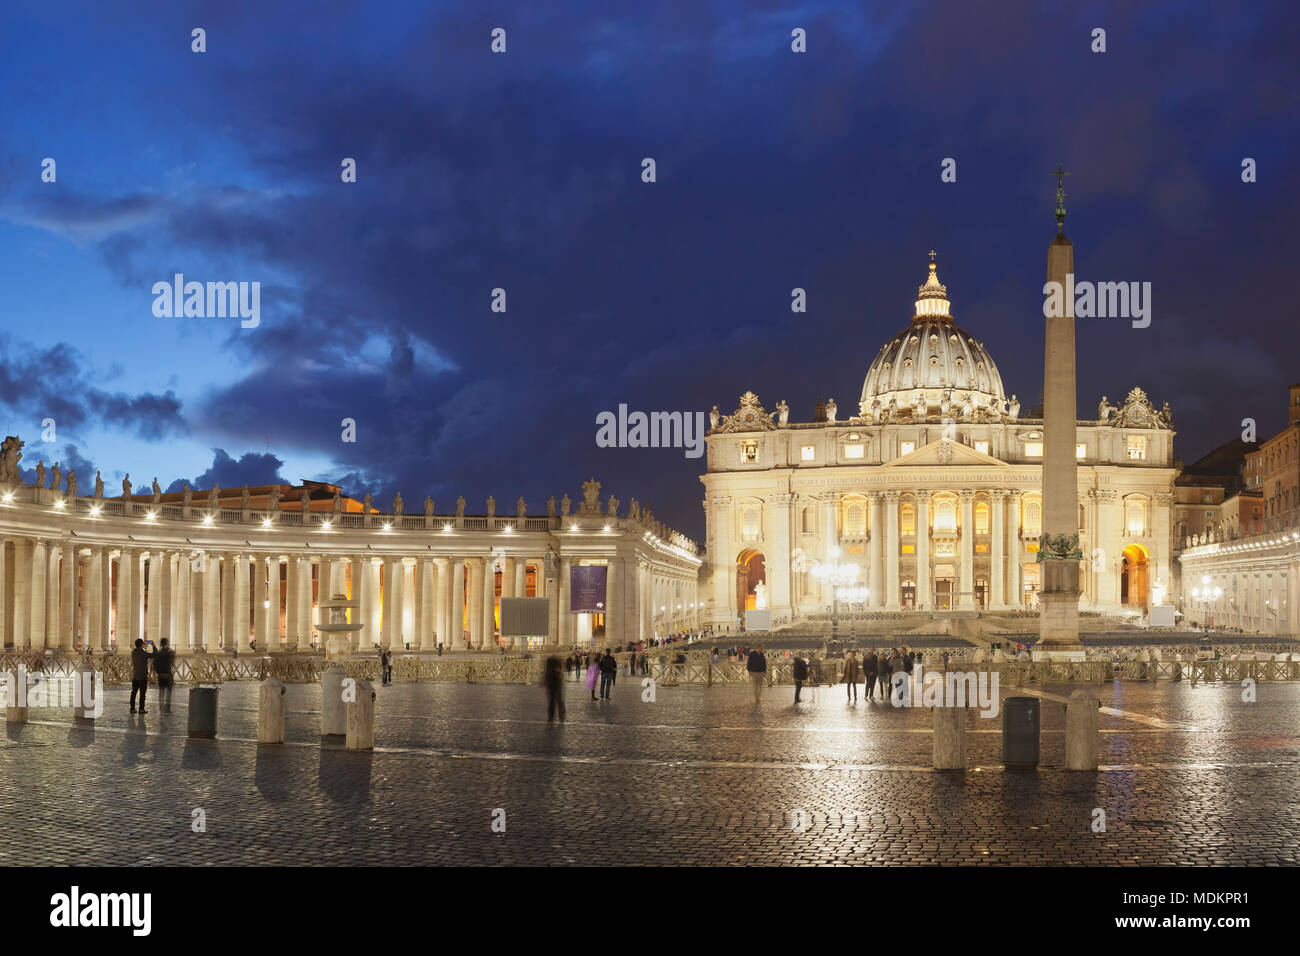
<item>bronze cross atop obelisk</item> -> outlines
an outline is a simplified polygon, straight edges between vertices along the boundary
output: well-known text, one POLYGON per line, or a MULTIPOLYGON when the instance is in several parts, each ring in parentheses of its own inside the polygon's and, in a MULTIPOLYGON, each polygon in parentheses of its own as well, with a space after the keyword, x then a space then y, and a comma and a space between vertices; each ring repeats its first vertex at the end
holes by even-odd
POLYGON ((1051 171, 1050 174, 1056 176, 1058 180, 1057 199, 1057 207, 1055 213, 1058 226, 1058 233, 1063 232, 1063 225, 1066 215, 1066 211, 1064 205, 1064 198, 1063 177, 1071 174, 1063 169, 1063 164, 1058 162, 1058 166, 1057 170, 1051 171))

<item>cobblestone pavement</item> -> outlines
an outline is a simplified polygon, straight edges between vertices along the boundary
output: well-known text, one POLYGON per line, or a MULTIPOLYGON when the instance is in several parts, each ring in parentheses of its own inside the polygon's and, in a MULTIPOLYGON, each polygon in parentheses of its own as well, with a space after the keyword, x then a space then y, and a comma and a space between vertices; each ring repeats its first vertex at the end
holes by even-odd
POLYGON ((31 723, 8 726, 0 745, 0 863, 85 865, 414 864, 1087 864, 1294 865, 1300 852, 1300 684, 1259 684, 1256 703, 1243 703, 1238 684, 1106 684, 1094 688, 1102 702, 1102 771, 1093 774, 1062 771, 1065 687, 1028 691, 1043 696, 1042 764, 1037 772, 1004 772, 1000 764, 1000 719, 969 718, 966 774, 930 771, 930 713, 863 701, 849 706, 842 687, 819 688, 814 702, 792 705, 792 687, 769 688, 758 712, 746 687, 658 688, 654 702, 643 701, 639 683, 623 676, 610 703, 594 703, 578 683, 567 684, 568 722, 548 725, 539 688, 495 685, 403 684, 377 687, 377 750, 362 754, 319 743, 320 687, 289 684, 286 745, 256 745, 256 684, 222 684, 218 741, 185 739, 187 687, 178 688, 172 716, 160 715, 152 688, 147 717, 128 715, 126 688, 108 688, 106 712, 91 730, 72 726, 71 711, 31 709, 31 723), (493 832, 493 810, 504 810, 505 833, 493 832), (1105 812, 1106 832, 1092 832, 1096 808, 1105 812), (193 833, 191 822, 201 808, 207 831, 193 833))

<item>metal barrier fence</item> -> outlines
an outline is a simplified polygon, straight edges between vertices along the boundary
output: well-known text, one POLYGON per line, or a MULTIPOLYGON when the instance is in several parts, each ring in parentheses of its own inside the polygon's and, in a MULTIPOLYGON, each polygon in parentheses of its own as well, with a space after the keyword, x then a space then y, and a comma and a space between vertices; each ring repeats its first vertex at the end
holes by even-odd
MULTIPOLYGON (((1214 660, 1114 661, 1094 659, 1076 662, 1016 661, 992 662, 952 660, 950 669, 979 672, 998 672, 1004 686, 1062 683, 1106 683, 1114 680, 1143 681, 1239 682, 1248 679, 1273 682, 1300 681, 1300 660, 1214 660)), ((544 658, 485 655, 478 657, 447 658, 420 656, 394 658, 394 681, 523 684, 540 682, 544 658)), ((322 656, 228 657, 198 655, 175 658, 174 677, 178 683, 214 683, 275 677, 287 683, 318 682, 327 662, 322 656)), ((682 663, 666 659, 649 659, 649 676, 662 686, 719 686, 750 683, 744 662, 721 659, 714 664, 706 651, 694 651, 682 663)), ((19 669, 56 676, 73 676, 81 655, 58 654, 48 658, 38 653, 7 652, 0 655, 0 673, 19 669)), ((90 657, 91 664, 103 675, 105 684, 128 684, 131 680, 130 656, 109 654, 90 657)), ((839 684, 843 672, 841 659, 810 659, 810 684, 839 684)), ((367 657, 339 661, 346 677, 376 681, 381 678, 378 659, 367 657)), ((793 684, 793 661, 773 656, 768 661, 767 684, 793 684)), ((619 676, 637 681, 642 675, 636 670, 629 674, 626 669, 632 654, 618 654, 619 676)), ((927 655, 926 671, 938 671, 935 657, 927 655)))

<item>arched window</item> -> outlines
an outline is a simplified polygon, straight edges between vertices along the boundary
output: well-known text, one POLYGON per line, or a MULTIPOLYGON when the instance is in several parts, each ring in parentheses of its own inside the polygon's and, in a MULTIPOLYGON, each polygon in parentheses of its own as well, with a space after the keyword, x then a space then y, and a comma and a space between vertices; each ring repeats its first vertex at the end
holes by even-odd
POLYGON ((1078 523, 1078 527, 1080 531, 1084 530, 1085 524, 1085 510, 1084 505, 1080 504, 1079 506, 1078 523))
POLYGON ((746 507, 743 512, 742 519, 742 538, 745 540, 753 540, 759 538, 759 511, 757 507, 746 507))
POLYGON ((802 534, 815 534, 815 510, 810 506, 804 508, 802 514, 802 534))
POLYGON ((901 523, 903 535, 914 535, 916 530, 915 509, 912 504, 905 504, 901 510, 901 523))
POLYGON ((863 535, 866 531, 866 519, 865 510, 862 504, 854 503, 847 507, 845 525, 846 535, 863 535))
POLYGON ((1037 535, 1041 533, 1041 505, 1036 501, 1030 501, 1025 505, 1024 526, 1024 533, 1028 535, 1037 535))
POLYGON ((950 499, 939 499, 936 503, 935 510, 934 527, 936 532, 954 532, 956 528, 956 514, 954 502, 950 499))
POLYGON ((1126 526, 1129 534, 1140 535, 1144 533, 1145 521, 1145 507, 1141 501, 1131 500, 1126 505, 1126 526))
POLYGON ((989 508, 987 502, 977 502, 974 511, 975 529, 975 533, 980 535, 989 533, 989 508))

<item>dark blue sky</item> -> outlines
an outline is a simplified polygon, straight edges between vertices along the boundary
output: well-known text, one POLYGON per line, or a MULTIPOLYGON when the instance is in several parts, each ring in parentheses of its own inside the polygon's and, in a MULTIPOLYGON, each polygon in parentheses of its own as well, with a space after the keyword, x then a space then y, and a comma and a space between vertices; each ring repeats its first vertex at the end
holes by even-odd
POLYGON ((124 471, 138 484, 331 480, 385 504, 399 488, 410 508, 432 493, 441 510, 463 493, 471 510, 524 495, 534 512, 593 474, 625 503, 634 495, 672 525, 703 535, 699 463, 674 450, 597 449, 595 415, 605 409, 732 411, 746 388, 806 421, 822 393, 852 411, 876 350, 904 325, 933 247, 959 323, 987 344, 1010 391, 1032 406, 1041 389, 1042 289, 1057 161, 1066 163, 1070 235, 1080 279, 1152 282, 1152 325, 1079 320, 1079 412, 1139 385, 1173 406, 1178 452, 1190 462, 1256 418, 1264 435, 1282 426, 1295 349, 1297 8, 1293 4, 651 3, 145 3, 6 3, 0 27, 0 423, 27 440, 24 466, 60 458, 88 488, 98 467, 114 492, 124 471), (242 330, 236 319, 154 318, 151 285, 179 271, 194 279, 262 282, 262 325, 242 330), (808 314, 790 313, 790 289, 808 289, 808 314), (360 181, 340 183, 341 158, 356 157, 360 181), (340 442, 341 418, 357 419, 357 444, 340 442), (189 52, 193 27, 206 28, 208 53, 189 52), (492 28, 507 30, 507 53, 489 52, 492 28), (1258 161, 1258 183, 1241 182, 1242 157, 1258 161), (792 28, 807 30, 808 53, 790 52, 792 28), (58 183, 39 181, 44 157, 57 159, 58 183), (57 442, 40 443, 43 417, 57 419, 57 442), (1090 52, 1092 28, 1107 30, 1107 53, 1090 52), (939 181, 944 157, 957 159, 957 183, 939 181), (641 182, 642 158, 657 160, 658 183, 641 182), (495 287, 507 289, 508 312, 489 311, 495 287))

